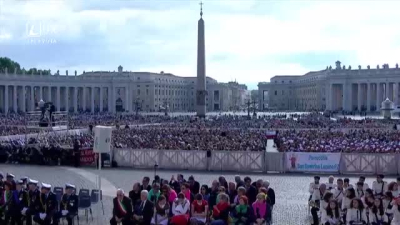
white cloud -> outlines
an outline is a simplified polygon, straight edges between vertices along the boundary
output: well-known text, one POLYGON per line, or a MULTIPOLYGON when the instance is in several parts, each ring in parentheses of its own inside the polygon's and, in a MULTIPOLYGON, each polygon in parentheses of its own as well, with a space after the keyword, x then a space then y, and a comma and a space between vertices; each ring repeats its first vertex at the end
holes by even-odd
MULTIPOLYGON (((396 29, 400 16, 397 12, 400 2, 394 1, 311 1, 305 2, 283 1, 252 1, 205 1, 204 10, 207 62, 207 74, 223 82, 234 80, 245 83, 254 83, 260 81, 268 81, 273 75, 299 75, 311 70, 319 70, 339 59, 346 65, 351 65, 355 68, 359 63, 364 67, 368 64, 375 68, 377 64, 387 63, 394 65, 400 56, 400 29, 396 29), (310 53, 324 58, 314 59, 310 58, 310 53)), ((82 1, 78 0, 64 1, 0 1, 3 5, 0 17, 0 24, 3 30, 0 34, 0 56, 9 56, 27 67, 49 67, 54 71, 77 70, 113 70, 121 63, 125 69, 134 71, 143 70, 156 72, 163 71, 184 76, 196 76, 197 21, 199 17, 199 7, 196 2, 165 1, 158 5, 153 1, 146 2, 122 1, 82 1), (56 39, 58 44, 50 46, 28 46, 26 40, 26 23, 44 24, 55 26, 57 32, 51 37, 56 39)))

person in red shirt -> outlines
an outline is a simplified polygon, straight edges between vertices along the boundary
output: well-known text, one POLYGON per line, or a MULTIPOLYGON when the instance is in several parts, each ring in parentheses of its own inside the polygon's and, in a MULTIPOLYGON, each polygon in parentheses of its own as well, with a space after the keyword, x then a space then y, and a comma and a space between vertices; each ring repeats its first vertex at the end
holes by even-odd
POLYGON ((190 220, 190 223, 194 225, 197 224, 205 224, 207 219, 208 211, 208 205, 207 201, 204 200, 202 195, 200 194, 196 194, 195 199, 192 204, 191 208, 192 216, 190 220))

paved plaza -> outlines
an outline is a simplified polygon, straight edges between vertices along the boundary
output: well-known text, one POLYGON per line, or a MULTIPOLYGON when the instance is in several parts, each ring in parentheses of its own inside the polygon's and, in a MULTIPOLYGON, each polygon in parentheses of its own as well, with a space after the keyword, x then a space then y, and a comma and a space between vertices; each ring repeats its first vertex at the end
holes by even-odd
MULTIPOLYGON (((154 177, 154 171, 122 168, 114 169, 107 168, 100 171, 92 168, 55 167, 20 165, 0 164, 0 171, 4 173, 11 172, 18 178, 25 175, 43 182, 49 183, 55 186, 63 186, 67 182, 75 184, 78 188, 85 188, 92 189, 97 187, 97 175, 101 174, 101 182, 104 195, 103 199, 105 215, 102 214, 101 205, 93 205, 93 222, 90 217, 86 224, 86 218, 84 212, 80 212, 80 225, 91 224, 108 224, 112 211, 112 198, 114 197, 116 188, 123 188, 127 194, 131 190, 134 182, 141 182, 143 176, 154 177)), ((276 203, 273 215, 274 224, 279 225, 296 225, 309 224, 307 213, 308 186, 312 179, 313 175, 261 174, 249 174, 241 173, 242 177, 248 175, 254 180, 260 178, 264 180, 269 180, 276 194, 276 203)), ((191 175, 202 184, 210 185, 213 179, 217 179, 219 175, 224 175, 228 181, 233 181, 235 173, 206 172, 190 171, 157 171, 158 175, 165 179, 170 179, 172 175, 179 173, 183 173, 186 179, 191 175)), ((350 176, 350 182, 354 184, 359 179, 355 176, 350 176)), ((366 179, 370 186, 375 177, 370 177, 366 179)), ((321 176, 321 182, 326 182, 328 176, 321 176)), ((385 179, 388 181, 395 181, 394 177, 385 179)))

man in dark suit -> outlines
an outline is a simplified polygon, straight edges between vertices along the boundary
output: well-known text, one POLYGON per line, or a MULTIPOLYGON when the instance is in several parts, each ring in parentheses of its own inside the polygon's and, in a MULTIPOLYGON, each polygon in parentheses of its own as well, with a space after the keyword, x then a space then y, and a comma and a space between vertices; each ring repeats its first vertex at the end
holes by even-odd
POLYGON ((117 191, 117 195, 118 196, 113 199, 113 216, 110 221, 110 225, 117 225, 118 223, 122 223, 122 225, 131 225, 132 223, 132 218, 131 220, 132 214, 132 204, 130 198, 126 197, 123 190, 122 189, 118 189, 117 191))
POLYGON ((142 190, 141 195, 141 201, 139 207, 136 212, 135 211, 133 216, 134 224, 137 225, 135 224, 145 225, 150 225, 152 217, 153 217, 154 213, 154 204, 150 201, 148 199, 148 191, 146 190, 142 190))
POLYGON ((51 186, 50 184, 42 183, 41 192, 39 199, 38 206, 38 210, 36 214, 33 219, 35 222, 41 225, 50 225, 57 206, 57 201, 56 196, 55 194, 51 192, 51 186))
POLYGON ((25 183, 21 180, 18 180, 16 186, 16 191, 13 192, 13 196, 9 208, 10 206, 11 224, 13 224, 22 225, 23 221, 22 220, 22 216, 21 211, 28 206, 28 198, 26 190, 23 189, 23 183, 25 183))
POLYGON ((190 176, 188 180, 189 182, 191 194, 192 192, 194 195, 199 193, 200 189, 200 185, 199 182, 195 181, 194 177, 192 176, 190 176))
POLYGON ((36 214, 40 203, 39 202, 40 192, 37 188, 38 181, 36 180, 29 179, 28 184, 28 205, 26 209, 23 209, 23 214, 25 215, 26 225, 32 225, 32 216, 36 214))
POLYGON ((75 188, 75 186, 71 184, 66 184, 65 190, 65 194, 62 197, 60 203, 60 207, 58 212, 54 214, 53 221, 53 225, 58 225, 59 221, 60 218, 65 217, 68 223, 68 225, 72 225, 73 223, 73 219, 78 213, 79 200, 77 195, 72 192, 75 188))
POLYGON ((249 201, 249 205, 253 204, 256 200, 256 197, 258 193, 257 189, 251 184, 251 178, 249 177, 245 177, 244 179, 246 191, 246 196, 247 196, 249 201))

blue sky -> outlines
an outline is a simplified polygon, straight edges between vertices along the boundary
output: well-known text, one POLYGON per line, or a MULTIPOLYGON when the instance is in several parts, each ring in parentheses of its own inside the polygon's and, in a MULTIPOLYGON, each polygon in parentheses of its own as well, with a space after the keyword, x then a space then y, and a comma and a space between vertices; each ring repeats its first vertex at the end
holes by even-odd
MULTIPOLYGON (((258 82, 267 81, 274 75, 300 75, 310 71, 320 70, 340 59, 345 66, 350 65, 354 68, 370 65, 375 68, 377 64, 389 63, 393 67, 400 59, 400 16, 398 12, 400 1, 308 1, 228 0, 204 0, 204 11, 206 45, 207 75, 223 82, 235 80, 248 85, 250 89, 255 89, 258 82)), ((63 75, 67 69, 71 75, 72 71, 115 70, 121 64, 125 70, 134 71, 167 72, 182 76, 196 76, 197 22, 199 18, 199 1, 187 0, 61 0, 26 1, 8 0, 0 0, 0 56, 7 56, 28 68, 32 67, 51 69, 53 73, 59 70, 63 75)))

